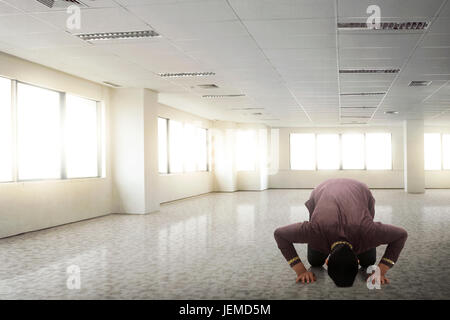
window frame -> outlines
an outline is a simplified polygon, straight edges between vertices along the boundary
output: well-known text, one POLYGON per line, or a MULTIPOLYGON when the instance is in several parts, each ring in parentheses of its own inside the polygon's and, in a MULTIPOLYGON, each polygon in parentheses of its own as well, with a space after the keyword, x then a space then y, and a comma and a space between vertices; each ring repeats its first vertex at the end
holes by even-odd
POLYGON ((16 161, 15 157, 16 153, 16 146, 15 142, 16 138, 16 128, 15 121, 16 117, 15 108, 16 103, 15 98, 16 87, 16 83, 14 79, 1 75, 0 76, 1 78, 10 81, 10 120, 9 118, 10 124, 10 162, 11 160, 10 175, 11 179, 2 181, 0 181, 1 184, 6 183, 11 183, 16 181, 16 161))
POLYGON ((197 129, 201 129, 205 130, 205 137, 206 141, 205 144, 206 148, 205 157, 206 157, 205 161, 206 165, 206 169, 204 170, 198 170, 198 167, 197 170, 194 172, 207 172, 211 171, 209 169, 210 166, 209 161, 209 130, 208 128, 200 127, 196 127, 197 129))
MULTIPOLYGON (((254 143, 257 143, 258 139, 257 131, 253 129, 247 129, 243 128, 237 130, 234 137, 234 142, 237 150, 238 149, 237 147, 238 135, 243 132, 248 133, 252 133, 254 139, 254 143)), ((235 155, 234 154, 234 159, 236 167, 236 172, 254 172, 257 170, 258 166, 258 162, 256 156, 253 160, 253 162, 252 169, 239 169, 238 166, 238 160, 237 151, 235 155)))
MULTIPOLYGON (((448 132, 436 132, 432 131, 430 132, 424 132, 424 138, 425 136, 425 134, 439 134, 440 138, 440 152, 441 158, 440 165, 440 169, 426 169, 425 166, 425 162, 424 165, 424 171, 427 172, 449 171, 450 171, 450 166, 447 168, 445 168, 444 163, 444 135, 448 136, 450 140, 450 133, 448 132)), ((424 155, 425 153, 425 139, 424 140, 424 155)))
MULTIPOLYGON (((183 160, 182 167, 182 172, 172 172, 170 164, 170 121, 174 121, 180 123, 184 132, 185 125, 190 123, 174 119, 168 118, 167 117, 158 115, 156 119, 161 119, 165 120, 166 124, 166 132, 167 130, 166 136, 167 156, 166 160, 167 164, 167 172, 159 172, 159 162, 158 163, 158 174, 163 176, 168 175, 190 174, 200 172, 210 172, 210 148, 209 133, 209 129, 202 126, 198 126, 192 125, 194 129, 201 129, 205 130, 205 137, 206 155, 205 153, 206 161, 206 170, 199 170, 197 164, 195 164, 196 167, 194 171, 186 171, 185 164, 183 160)), ((157 160, 159 161, 159 156, 157 160)), ((159 144, 159 138, 158 141, 159 144)))
POLYGON ((318 169, 317 144, 317 135, 322 134, 335 134, 337 133, 327 132, 320 133, 314 132, 293 132, 289 132, 289 170, 292 171, 349 171, 394 171, 393 143, 392 145, 392 132, 380 132, 376 131, 370 132, 341 132, 336 134, 339 136, 339 152, 340 150, 339 159, 340 164, 338 169, 318 169), (366 153, 367 140, 366 136, 371 133, 380 133, 389 134, 391 147, 390 149, 391 155, 391 160, 390 169, 367 169, 367 151, 366 153), (315 169, 308 170, 296 169, 292 169, 291 156, 291 134, 313 134, 314 136, 315 162, 315 169), (343 169, 343 154, 342 135, 345 134, 362 134, 364 138, 364 169, 343 169))
POLYGON ((318 170, 317 165, 317 156, 316 139, 316 135, 315 133, 303 132, 290 132, 289 135, 289 142, 288 140, 289 148, 289 166, 290 170, 295 171, 307 171, 309 172, 318 170), (293 169, 292 166, 291 145, 292 147, 292 135, 296 135, 294 134, 311 134, 313 135, 314 143, 314 168, 312 169, 293 169))
POLYGON ((104 134, 103 107, 102 102, 94 99, 89 98, 79 95, 67 92, 61 92, 62 96, 60 96, 62 100, 64 114, 61 113, 62 122, 61 123, 63 127, 63 133, 65 137, 66 125, 65 127, 67 99, 66 101, 67 94, 72 96, 92 101, 96 103, 96 112, 97 130, 96 134, 97 146, 97 176, 77 177, 67 178, 66 155, 66 144, 63 136, 62 147, 62 162, 63 162, 61 167, 62 171, 62 176, 66 177, 62 180, 90 179, 91 178, 101 178, 105 175, 104 172, 105 161, 104 146, 104 134))
POLYGON ((367 156, 366 151, 366 133, 354 132, 346 132, 340 134, 340 144, 341 154, 340 152, 341 158, 341 165, 340 170, 347 171, 356 171, 367 170, 367 165, 366 160, 367 156), (343 154, 344 156, 344 151, 343 140, 344 142, 343 136, 345 135, 362 135, 363 137, 363 168, 358 169, 352 168, 344 168, 344 159, 343 154))
POLYGON ((102 101, 85 97, 80 95, 69 92, 57 90, 36 84, 0 75, 0 77, 11 80, 11 117, 12 139, 12 180, 8 181, 0 181, 0 184, 7 183, 19 183, 43 181, 63 181, 70 180, 91 179, 106 178, 105 161, 104 116, 104 109, 102 101), (59 118, 61 146, 60 155, 60 172, 58 178, 19 179, 18 149, 19 145, 18 136, 18 84, 26 85, 58 93, 59 97, 59 118), (67 94, 96 102, 97 128, 97 176, 67 178, 66 166, 65 139, 64 141, 66 98, 67 94))

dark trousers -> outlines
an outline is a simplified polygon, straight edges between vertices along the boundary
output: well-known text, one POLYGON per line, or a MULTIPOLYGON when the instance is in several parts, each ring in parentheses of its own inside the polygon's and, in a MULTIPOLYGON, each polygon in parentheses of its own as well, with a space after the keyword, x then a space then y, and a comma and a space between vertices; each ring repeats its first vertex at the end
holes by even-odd
MULTIPOLYGON (((308 261, 312 267, 319 267, 323 266, 328 255, 313 249, 308 245, 307 248, 307 257, 308 261)), ((362 268, 366 268, 370 266, 375 264, 376 260, 376 248, 374 248, 369 250, 358 255, 359 263, 362 268)))

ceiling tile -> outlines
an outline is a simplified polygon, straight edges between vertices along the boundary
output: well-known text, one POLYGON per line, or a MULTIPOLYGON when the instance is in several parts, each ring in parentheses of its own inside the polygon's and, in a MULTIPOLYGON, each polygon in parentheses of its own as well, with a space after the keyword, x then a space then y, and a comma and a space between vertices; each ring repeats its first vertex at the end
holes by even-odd
POLYGON ((242 20, 285 19, 303 19, 326 18, 334 18, 335 14, 334 4, 333 1, 325 0, 253 0, 248 0, 244 1, 240 0, 229 0, 231 5, 242 20))

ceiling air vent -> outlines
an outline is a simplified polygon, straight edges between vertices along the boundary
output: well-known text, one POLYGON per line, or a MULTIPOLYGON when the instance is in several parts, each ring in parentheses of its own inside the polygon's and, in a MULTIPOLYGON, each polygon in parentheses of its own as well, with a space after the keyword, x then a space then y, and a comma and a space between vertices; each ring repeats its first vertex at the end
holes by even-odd
POLYGON ((419 86, 426 86, 430 85, 432 81, 411 81, 408 86, 412 87, 419 86))
POLYGON ((366 96, 383 95, 387 93, 385 92, 362 92, 358 93, 342 93, 339 95, 344 96, 366 96))
POLYGON ((244 94, 224 94, 222 95, 204 95, 201 97, 206 98, 219 98, 236 97, 242 97, 246 95, 244 94))
POLYGON ((342 122, 339 124, 344 125, 350 125, 363 124, 363 125, 367 124, 367 122, 363 122, 354 121, 350 122, 342 122))
POLYGON ((122 86, 119 85, 108 81, 104 81, 103 83, 109 86, 117 88, 122 86))
POLYGON ((202 84, 197 86, 203 89, 213 89, 220 88, 217 85, 213 84, 202 84))
POLYGON ((425 21, 417 21, 415 22, 381 22, 379 28, 375 29, 368 27, 367 23, 363 22, 338 22, 337 26, 339 29, 356 30, 424 30, 429 26, 429 22, 425 21))
POLYGON ((339 70, 339 73, 346 73, 355 74, 355 73, 359 74, 364 73, 362 74, 370 73, 368 74, 377 73, 397 73, 401 70, 397 68, 395 69, 343 69, 339 70))
POLYGON ((348 115, 341 115, 341 118, 350 118, 357 119, 372 118, 369 116, 364 116, 348 115))
POLYGON ((80 34, 76 34, 76 36, 83 40, 88 41, 97 41, 112 40, 135 39, 144 38, 159 37, 159 34, 153 30, 145 30, 141 31, 137 31, 117 32, 92 33, 80 34))
POLYGON ((213 72, 180 72, 178 73, 159 73, 157 74, 161 77, 188 77, 207 76, 211 76, 216 74, 213 72))
POLYGON ((360 107, 356 106, 347 106, 345 107, 341 107, 341 109, 374 109, 377 107, 368 107, 364 106, 360 107))
POLYGON ((264 110, 264 108, 256 107, 246 107, 244 108, 234 108, 230 109, 235 111, 238 110, 246 111, 251 110, 264 110))
POLYGON ((48 7, 49 8, 66 8, 70 6, 70 5, 74 5, 86 7, 87 6, 80 1, 74 0, 35 0, 38 2, 48 7))

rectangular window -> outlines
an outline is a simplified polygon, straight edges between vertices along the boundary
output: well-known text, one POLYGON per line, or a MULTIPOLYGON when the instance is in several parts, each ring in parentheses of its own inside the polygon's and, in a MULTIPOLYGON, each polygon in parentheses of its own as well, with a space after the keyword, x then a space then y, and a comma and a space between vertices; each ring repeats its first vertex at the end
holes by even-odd
POLYGON ((364 169, 365 165, 365 152, 364 145, 365 143, 363 134, 342 134, 342 169, 364 169))
POLYGON ((200 171, 207 171, 208 169, 208 138, 207 129, 201 128, 197 128, 197 134, 196 141, 197 145, 196 149, 197 161, 197 170, 200 171))
POLYGON ((73 178, 96 177, 100 176, 99 171, 98 158, 99 154, 98 111, 97 102, 95 101, 67 94, 66 96, 65 119, 65 139, 66 173, 67 178, 73 178))
POLYGON ((290 135, 290 162, 291 170, 315 170, 316 166, 315 135, 313 134, 301 134, 295 133, 290 135))
POLYGON ((450 169, 450 134, 444 134, 442 137, 442 144, 443 164, 443 169, 448 170, 450 169))
POLYGON ((256 140, 255 131, 251 130, 238 130, 236 136, 236 166, 238 171, 251 171, 255 170, 256 140))
POLYGON ((169 159, 170 173, 179 173, 183 172, 184 156, 184 150, 185 152, 184 143, 184 135, 183 124, 180 122, 172 120, 169 120, 169 153, 170 157, 169 159))
POLYGON ((320 170, 336 170, 340 168, 340 161, 339 134, 317 134, 317 168, 320 170))
POLYGON ((184 153, 183 151, 184 159, 184 166, 185 172, 192 172, 196 171, 197 160, 198 152, 197 147, 198 145, 196 137, 197 132, 195 126, 188 124, 184 124, 184 132, 183 136, 184 140, 183 147, 184 145, 184 153))
POLYGON ((424 133, 424 156, 425 170, 441 170, 442 159, 441 146, 441 133, 424 133))
POLYGON ((366 133, 366 166, 368 170, 392 170, 392 156, 391 133, 366 133))
POLYGON ((0 182, 13 181, 12 170, 12 118, 11 95, 11 80, 4 78, 0 78, 0 182))
POLYGON ((61 93, 25 84, 19 83, 17 89, 17 123, 18 145, 18 180, 50 179, 57 179, 61 178, 61 141, 60 94, 61 93))
POLYGON ((168 149, 167 142, 168 144, 167 128, 167 124, 168 120, 163 118, 158 118, 158 169, 159 173, 168 173, 168 149))

